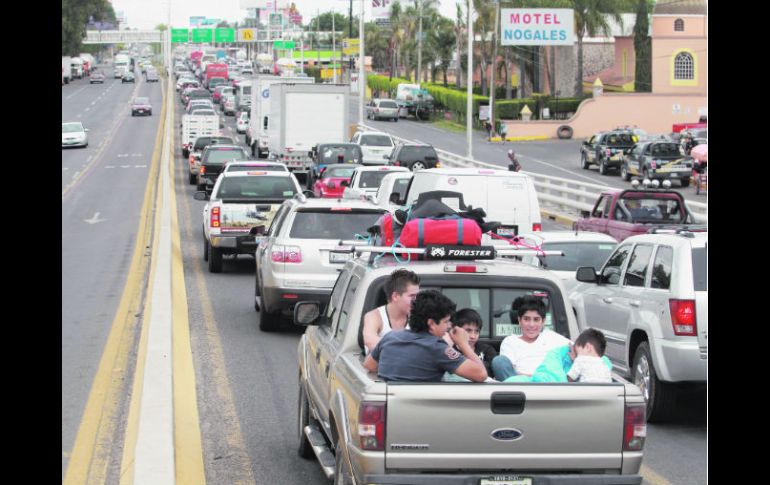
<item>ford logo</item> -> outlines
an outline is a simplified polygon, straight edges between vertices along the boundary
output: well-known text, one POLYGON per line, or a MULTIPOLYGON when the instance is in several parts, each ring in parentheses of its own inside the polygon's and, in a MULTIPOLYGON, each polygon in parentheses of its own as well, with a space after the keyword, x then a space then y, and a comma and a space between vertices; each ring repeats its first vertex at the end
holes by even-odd
POLYGON ((521 431, 515 429, 509 428, 504 428, 495 430, 491 433, 491 437, 496 440, 501 441, 514 441, 521 438, 523 434, 521 431))

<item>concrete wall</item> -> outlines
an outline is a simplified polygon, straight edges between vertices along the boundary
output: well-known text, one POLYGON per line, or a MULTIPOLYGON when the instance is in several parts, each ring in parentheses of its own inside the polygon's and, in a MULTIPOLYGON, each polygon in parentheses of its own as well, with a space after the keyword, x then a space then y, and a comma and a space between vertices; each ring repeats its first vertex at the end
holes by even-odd
POLYGON ((647 93, 629 94, 605 94, 597 98, 587 100, 581 103, 574 117, 566 121, 507 121, 507 132, 509 137, 534 136, 546 136, 556 138, 557 127, 565 124, 573 128, 573 138, 586 138, 599 131, 607 130, 626 125, 635 126, 653 134, 671 133, 673 123, 695 122, 699 119, 698 109, 707 107, 707 97, 699 95, 664 95, 647 93))
MULTIPOLYGON (((583 43, 583 77, 591 76, 611 67, 615 64, 615 50, 613 44, 609 43, 583 43)), ((578 50, 575 45, 575 52, 578 50)), ((574 74, 572 78, 574 79, 574 74)))

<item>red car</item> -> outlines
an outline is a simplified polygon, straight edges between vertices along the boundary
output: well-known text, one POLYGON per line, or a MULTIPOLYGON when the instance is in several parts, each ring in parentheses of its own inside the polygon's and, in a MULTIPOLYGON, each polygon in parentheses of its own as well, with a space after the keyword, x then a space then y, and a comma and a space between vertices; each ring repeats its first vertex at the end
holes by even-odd
POLYGON ((363 165, 357 164, 330 164, 321 169, 319 180, 318 178, 313 185, 313 191, 316 197, 329 198, 341 198, 345 187, 342 182, 349 182, 355 169, 363 165))

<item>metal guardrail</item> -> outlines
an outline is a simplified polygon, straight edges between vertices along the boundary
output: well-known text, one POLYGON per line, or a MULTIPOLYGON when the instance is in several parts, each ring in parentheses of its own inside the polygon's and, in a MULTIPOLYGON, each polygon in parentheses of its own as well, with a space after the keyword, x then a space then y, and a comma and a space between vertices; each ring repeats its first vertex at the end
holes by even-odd
MULTIPOLYGON (((523 171, 521 172, 531 177, 537 190, 538 200, 543 207, 551 209, 569 217, 578 218, 581 210, 592 210, 599 195, 602 191, 612 187, 602 185, 580 182, 574 180, 523 171)), ((504 167, 471 159, 443 150, 434 147, 443 166, 468 168, 473 167, 493 169, 506 169, 504 167)), ((708 206, 704 203, 688 201, 686 203, 691 212, 698 218, 698 222, 706 223, 708 219, 708 206)), ((417 143, 417 142, 391 135, 395 141, 405 143, 417 143)), ((379 131, 375 127, 359 124, 360 129, 370 131, 379 131)))

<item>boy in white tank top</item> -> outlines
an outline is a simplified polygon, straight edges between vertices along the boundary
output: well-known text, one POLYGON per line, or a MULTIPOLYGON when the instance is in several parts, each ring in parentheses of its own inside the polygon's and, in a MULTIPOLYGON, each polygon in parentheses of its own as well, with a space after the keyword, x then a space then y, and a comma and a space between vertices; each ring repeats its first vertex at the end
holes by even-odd
POLYGON ((404 269, 398 269, 391 274, 384 288, 389 303, 370 311, 364 317, 363 337, 367 355, 370 349, 374 348, 382 337, 389 332, 402 330, 408 327, 408 316, 414 299, 419 291, 419 276, 414 272, 404 269))

